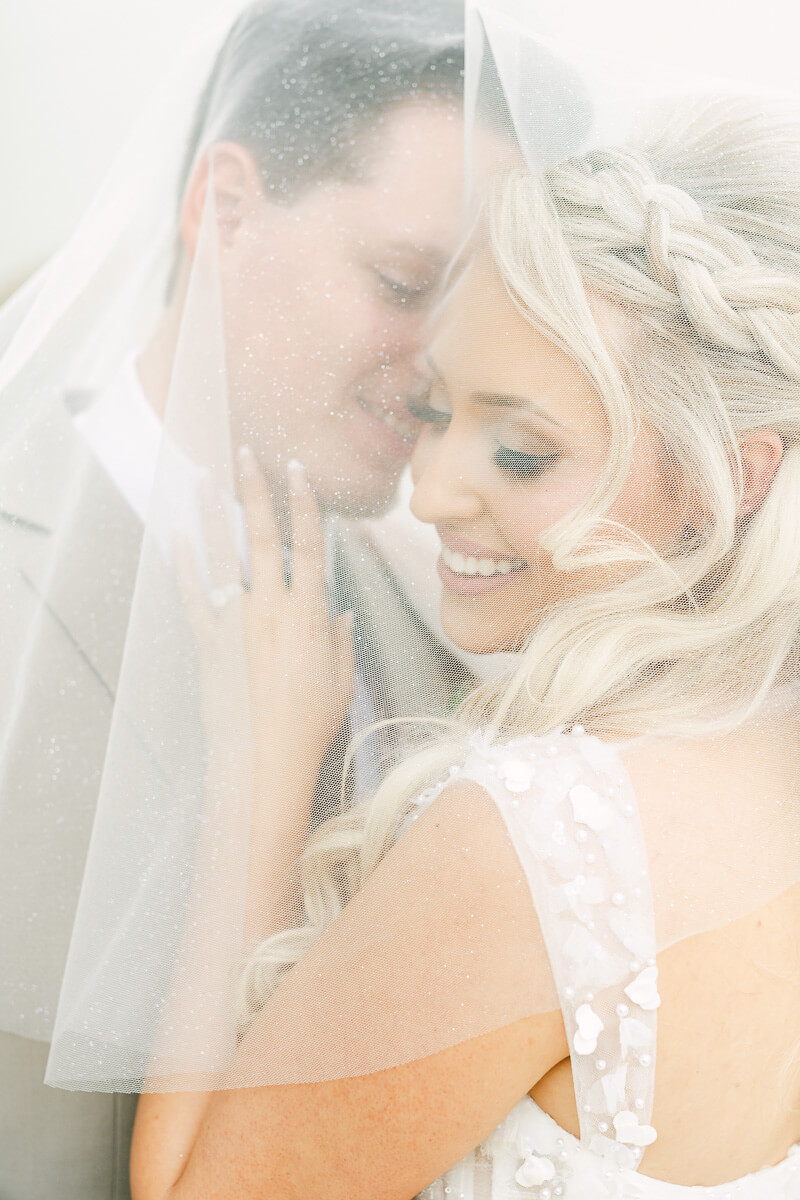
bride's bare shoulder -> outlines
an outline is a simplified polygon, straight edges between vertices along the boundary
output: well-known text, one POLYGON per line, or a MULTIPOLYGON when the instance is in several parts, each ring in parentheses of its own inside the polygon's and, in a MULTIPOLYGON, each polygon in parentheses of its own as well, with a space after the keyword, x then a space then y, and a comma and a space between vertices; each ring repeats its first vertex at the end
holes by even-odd
POLYGON ((748 797, 755 808, 771 794, 790 803, 793 797, 800 813, 800 708, 793 697, 778 703, 769 703, 761 712, 733 730, 699 736, 645 737, 632 740, 620 746, 620 754, 641 802, 647 803, 649 797, 655 797, 662 803, 676 803, 685 795, 703 798, 713 811, 715 797, 727 796, 730 803, 735 798, 743 819, 748 811, 748 797))

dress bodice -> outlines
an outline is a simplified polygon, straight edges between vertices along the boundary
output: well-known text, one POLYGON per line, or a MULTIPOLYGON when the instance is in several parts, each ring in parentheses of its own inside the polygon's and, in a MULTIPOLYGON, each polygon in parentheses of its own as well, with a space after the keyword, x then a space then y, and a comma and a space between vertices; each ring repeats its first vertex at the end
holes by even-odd
MULTIPOLYGON (((800 1145, 781 1163, 731 1183, 712 1187, 688 1187, 654 1180, 637 1171, 645 1148, 658 1137, 651 1124, 659 995, 654 910, 646 846, 633 787, 616 749, 576 727, 571 732, 524 738, 501 745, 484 736, 476 737, 459 777, 479 783, 493 799, 502 816, 528 882, 549 957, 566 1027, 581 1131, 578 1139, 561 1128, 526 1096, 484 1143, 421 1194, 423 1200, 652 1200, 678 1200, 689 1196, 711 1200, 800 1200, 800 1145)), ((431 789, 419 801, 428 805, 440 789, 431 789)))
POLYGON ((419 1200, 796 1200, 800 1195, 800 1146, 796 1146, 782 1162, 729 1183, 707 1187, 678 1185, 647 1177, 635 1170, 612 1167, 542 1111, 533 1100, 525 1096, 486 1141, 422 1193, 419 1200))

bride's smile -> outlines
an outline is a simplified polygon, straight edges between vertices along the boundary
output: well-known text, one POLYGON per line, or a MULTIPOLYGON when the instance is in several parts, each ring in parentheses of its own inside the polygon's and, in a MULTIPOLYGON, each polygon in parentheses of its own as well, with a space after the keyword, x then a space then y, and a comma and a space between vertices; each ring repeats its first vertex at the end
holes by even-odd
POLYGON ((439 530, 442 543, 438 571, 446 586, 465 594, 480 594, 513 581, 507 577, 528 569, 528 563, 523 560, 499 556, 490 548, 473 543, 457 537, 445 529, 439 530))

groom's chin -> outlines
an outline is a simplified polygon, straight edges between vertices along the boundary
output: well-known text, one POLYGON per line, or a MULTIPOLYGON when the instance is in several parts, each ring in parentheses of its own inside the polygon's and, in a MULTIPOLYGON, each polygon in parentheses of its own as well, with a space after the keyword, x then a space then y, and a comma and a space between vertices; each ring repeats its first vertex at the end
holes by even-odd
POLYGON ((402 472, 398 471, 397 476, 384 478, 377 475, 334 485, 316 484, 311 480, 323 511, 352 519, 364 519, 381 517, 391 510, 398 501, 400 482, 402 472))

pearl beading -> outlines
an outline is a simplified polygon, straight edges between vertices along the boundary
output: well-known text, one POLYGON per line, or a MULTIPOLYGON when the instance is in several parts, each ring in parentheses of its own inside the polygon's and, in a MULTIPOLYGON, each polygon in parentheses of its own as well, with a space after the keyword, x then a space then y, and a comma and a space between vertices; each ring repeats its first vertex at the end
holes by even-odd
MULTIPOLYGON (((419 1195, 425 1200, 683 1200, 800 1200, 800 1146, 781 1163, 729 1184, 711 1187, 684 1187, 645 1177, 636 1171, 645 1147, 657 1136, 650 1123, 654 1078, 658 997, 653 906, 644 838, 632 786, 616 750, 577 727, 541 738, 522 738, 503 745, 494 742, 491 733, 474 735, 465 765, 451 769, 451 778, 468 778, 483 786, 498 806, 525 872, 547 948, 567 1030, 581 1129, 580 1141, 561 1128, 528 1097, 523 1098, 484 1143, 419 1195)), ((425 808, 450 780, 419 797, 425 808)))

